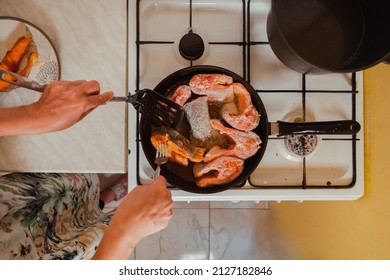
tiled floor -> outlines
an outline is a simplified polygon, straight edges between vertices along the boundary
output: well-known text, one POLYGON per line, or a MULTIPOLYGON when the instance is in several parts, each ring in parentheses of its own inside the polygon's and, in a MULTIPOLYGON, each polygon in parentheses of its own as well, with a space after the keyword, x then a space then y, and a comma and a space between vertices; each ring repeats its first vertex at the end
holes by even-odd
MULTIPOLYGON (((130 258, 142 260, 188 260, 193 259, 200 260, 211 259, 218 260, 231 259, 289 259, 288 254, 284 251, 274 227, 271 218, 271 203, 267 202, 206 202, 174 202, 173 210, 174 214, 167 228, 160 232, 145 238, 138 244, 130 258)), ((101 176, 102 189, 117 179, 118 175, 109 175, 101 176)))
POLYGON ((168 260, 183 259, 213 259, 217 260, 230 259, 281 259, 286 258, 280 250, 274 235, 268 226, 270 209, 268 202, 242 202, 238 203, 226 202, 193 202, 189 203, 178 202, 174 203, 174 215, 168 227, 161 232, 143 239, 136 248, 132 258, 145 260, 158 259, 168 260))

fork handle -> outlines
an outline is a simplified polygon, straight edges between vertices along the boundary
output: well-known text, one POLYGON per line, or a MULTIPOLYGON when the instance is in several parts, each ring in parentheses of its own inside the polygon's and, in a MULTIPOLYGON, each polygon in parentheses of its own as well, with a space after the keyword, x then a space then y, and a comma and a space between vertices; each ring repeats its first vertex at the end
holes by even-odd
POLYGON ((0 69, 0 80, 11 84, 20 87, 29 89, 40 92, 43 92, 45 88, 48 85, 44 84, 40 84, 37 82, 33 80, 24 77, 15 73, 2 69, 0 69), (16 80, 11 80, 7 79, 7 75, 12 77, 12 78, 16 80))
POLYGON ((160 177, 160 169, 161 171, 160 165, 157 165, 157 167, 154 174, 154 179, 158 177, 159 175, 160 177))

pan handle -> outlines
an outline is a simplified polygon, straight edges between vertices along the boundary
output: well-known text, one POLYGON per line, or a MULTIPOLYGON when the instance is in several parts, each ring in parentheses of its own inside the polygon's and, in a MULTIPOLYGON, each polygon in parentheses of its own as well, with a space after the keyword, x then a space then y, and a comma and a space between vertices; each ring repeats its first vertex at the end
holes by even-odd
POLYGON ((277 121, 278 129, 278 136, 290 135, 295 134, 327 134, 348 135, 352 135, 357 133, 360 131, 361 127, 359 123, 355 121, 351 120, 343 120, 339 121, 335 121, 315 122, 291 122, 277 121))

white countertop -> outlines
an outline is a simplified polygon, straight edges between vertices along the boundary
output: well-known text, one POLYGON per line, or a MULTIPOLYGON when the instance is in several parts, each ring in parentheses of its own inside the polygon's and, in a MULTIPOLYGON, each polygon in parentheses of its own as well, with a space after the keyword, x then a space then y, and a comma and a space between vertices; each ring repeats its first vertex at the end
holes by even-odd
MULTIPOLYGON (((100 0, 72 0, 68 1, 58 0, 1 0, 0 11, 0 16, 8 16, 20 18, 28 21, 40 28, 52 41, 58 53, 62 80, 94 79, 100 82, 102 91, 111 90, 118 96, 127 96, 127 51, 126 32, 127 0, 110 1, 100 0)), ((64 131, 42 135, 15 137, 0 137, 0 172, 18 171, 23 172, 82 172, 105 173, 122 173, 127 172, 127 104, 113 102, 97 109, 76 125, 64 131)))

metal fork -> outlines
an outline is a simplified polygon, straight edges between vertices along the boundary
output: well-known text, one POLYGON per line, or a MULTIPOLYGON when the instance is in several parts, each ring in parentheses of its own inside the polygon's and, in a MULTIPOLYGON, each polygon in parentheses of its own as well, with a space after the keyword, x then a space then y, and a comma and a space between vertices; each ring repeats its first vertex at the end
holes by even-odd
POLYGON ((157 144, 156 155, 154 163, 157 164, 157 167, 155 171, 154 178, 156 178, 160 175, 161 165, 166 163, 168 160, 168 146, 167 142, 158 142, 157 144))

